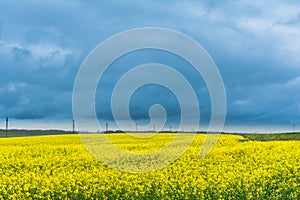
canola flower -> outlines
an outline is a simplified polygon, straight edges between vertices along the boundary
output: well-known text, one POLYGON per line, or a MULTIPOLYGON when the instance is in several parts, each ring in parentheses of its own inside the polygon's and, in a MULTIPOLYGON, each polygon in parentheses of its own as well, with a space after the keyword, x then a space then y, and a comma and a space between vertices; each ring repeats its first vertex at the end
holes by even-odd
MULTIPOLYGON (((121 172, 104 165, 90 154, 82 143, 78 135, 61 135, 57 136, 47 136, 12 138, 0 138, 0 199, 142 199, 300 199, 300 141, 275 141, 269 142, 247 141, 242 136, 222 135, 214 149, 204 158, 199 158, 198 154, 205 135, 196 135, 194 142, 183 156, 163 169, 147 173, 129 173, 121 172)), ((125 134, 113 134, 108 136, 114 144, 125 150, 140 153, 154 151, 170 142, 174 135, 170 134, 160 134, 148 139, 130 137, 125 134)))

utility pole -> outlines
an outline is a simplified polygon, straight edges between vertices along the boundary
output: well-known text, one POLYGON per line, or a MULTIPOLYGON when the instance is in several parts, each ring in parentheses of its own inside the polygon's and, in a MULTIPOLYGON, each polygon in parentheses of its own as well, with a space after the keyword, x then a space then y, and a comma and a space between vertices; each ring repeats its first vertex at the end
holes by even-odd
POLYGON ((6 117, 6 137, 8 137, 8 117, 6 117))
POLYGON ((106 131, 108 131, 108 122, 106 122, 106 131))
POLYGON ((138 124, 136 122, 136 133, 138 130, 138 124))
POLYGON ((295 133, 295 124, 293 124, 293 130, 295 133))
POLYGON ((170 132, 172 132, 172 126, 170 126, 170 132))
POLYGON ((75 120, 73 118, 73 130, 72 128, 74 134, 75 132, 75 120))

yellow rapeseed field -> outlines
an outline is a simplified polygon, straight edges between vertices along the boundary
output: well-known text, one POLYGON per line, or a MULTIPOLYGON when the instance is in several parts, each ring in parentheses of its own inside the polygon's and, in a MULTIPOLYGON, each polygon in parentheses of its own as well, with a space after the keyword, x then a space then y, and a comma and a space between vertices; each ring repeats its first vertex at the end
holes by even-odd
MULTIPOLYGON (((242 136, 222 135, 214 149, 204 158, 198 158, 199 150, 206 135, 196 135, 194 142, 185 154, 170 165, 160 170, 147 173, 129 173, 121 172, 106 166, 92 156, 82 143, 79 135, 61 135, 57 136, 48 136, 9 138, 0 138, 0 199, 129 199, 300 199, 300 141, 275 141, 269 142, 247 141, 242 136)), ((145 138, 134 139, 123 134, 113 134, 108 136, 113 143, 126 150, 140 153, 154 151, 170 142, 174 135, 170 134, 159 134, 149 139, 145 138)))

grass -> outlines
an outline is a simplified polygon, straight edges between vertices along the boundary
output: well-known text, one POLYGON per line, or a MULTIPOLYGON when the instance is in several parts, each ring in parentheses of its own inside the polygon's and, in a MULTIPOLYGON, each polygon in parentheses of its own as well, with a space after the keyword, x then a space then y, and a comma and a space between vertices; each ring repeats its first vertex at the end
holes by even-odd
MULTIPOLYGON (((47 135, 51 135, 66 134, 71 133, 71 132, 60 130, 36 130, 18 129, 11 129, 7 131, 7 137, 17 137, 32 136, 47 135)), ((6 136, 6 131, 4 129, 0 129, 0 138, 5 138, 6 136)))
POLYGON ((300 133, 298 132, 294 132, 296 133, 284 133, 266 134, 238 134, 241 135, 246 139, 248 139, 252 141, 285 141, 296 140, 300 140, 300 133))

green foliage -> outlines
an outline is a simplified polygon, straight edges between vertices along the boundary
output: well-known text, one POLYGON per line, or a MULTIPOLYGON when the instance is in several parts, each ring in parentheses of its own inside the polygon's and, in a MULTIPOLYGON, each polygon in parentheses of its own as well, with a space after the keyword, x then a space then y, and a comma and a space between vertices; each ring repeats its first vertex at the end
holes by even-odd
POLYGON ((294 133, 281 133, 259 134, 240 134, 244 137, 250 140, 255 141, 283 141, 296 140, 300 140, 300 133, 298 132, 294 133))

